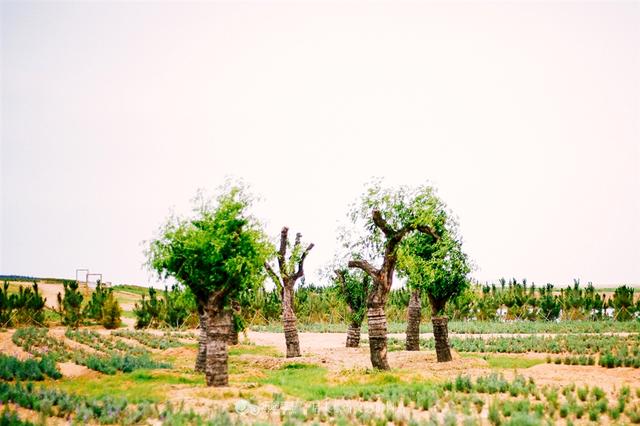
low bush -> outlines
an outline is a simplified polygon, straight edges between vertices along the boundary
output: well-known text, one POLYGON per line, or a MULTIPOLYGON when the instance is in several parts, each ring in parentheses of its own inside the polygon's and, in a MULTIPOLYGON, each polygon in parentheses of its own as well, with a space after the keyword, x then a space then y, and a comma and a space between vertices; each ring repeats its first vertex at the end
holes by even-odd
POLYGON ((57 370, 55 362, 50 356, 43 357, 39 360, 31 358, 23 361, 11 356, 0 354, 0 377, 4 380, 24 380, 39 381, 44 380, 45 376, 55 379, 62 377, 61 373, 57 370))

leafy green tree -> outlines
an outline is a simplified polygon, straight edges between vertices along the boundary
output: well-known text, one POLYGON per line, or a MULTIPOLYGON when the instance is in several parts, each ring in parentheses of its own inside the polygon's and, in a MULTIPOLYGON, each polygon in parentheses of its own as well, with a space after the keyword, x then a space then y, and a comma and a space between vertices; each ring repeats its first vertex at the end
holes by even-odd
POLYGON ((206 312, 206 365, 205 370, 207 386, 225 386, 228 382, 228 364, 227 342, 231 321, 230 303, 243 293, 252 291, 256 284, 263 281, 263 266, 269 255, 271 248, 257 220, 249 215, 250 199, 241 187, 234 186, 223 192, 214 202, 205 200, 201 197, 192 217, 187 219, 171 218, 162 228, 159 236, 150 243, 148 254, 150 267, 165 278, 172 277, 182 284, 189 287, 197 301, 199 309, 206 312))
POLYGON ((264 264, 266 271, 273 281, 281 295, 282 305, 282 317, 286 346, 286 354, 287 358, 301 356, 298 335, 296 324, 296 316, 294 310, 294 290, 296 281, 304 276, 304 262, 309 252, 314 246, 313 242, 303 249, 301 242, 302 235, 297 232, 295 240, 288 259, 286 258, 287 250, 290 246, 288 238, 288 229, 285 225, 281 230, 279 250, 276 255, 279 273, 275 272, 268 262, 264 264))
POLYGON ((419 331, 421 319, 421 295, 426 286, 432 279, 433 271, 430 263, 438 247, 438 243, 445 231, 444 224, 446 217, 442 204, 437 201, 440 211, 434 212, 435 219, 433 224, 436 234, 415 233, 404 239, 400 247, 399 254, 398 271, 401 276, 407 277, 407 284, 411 294, 408 304, 407 315, 406 346, 406 351, 419 351, 419 331))
POLYGON ((335 282, 338 296, 347 304, 349 314, 348 317, 349 325, 347 333, 346 347, 359 347, 360 341, 360 329, 366 313, 366 303, 371 281, 371 277, 361 271, 357 271, 351 272, 347 269, 335 269, 335 282))
POLYGON ((62 323, 67 326, 76 329, 83 322, 84 318, 82 307, 84 299, 83 295, 79 290, 78 282, 73 280, 63 280, 64 295, 58 294, 58 302, 62 316, 62 323))
POLYGON ((619 287, 615 290, 611 305, 615 310, 615 318, 620 321, 627 321, 632 318, 634 305, 634 288, 629 286, 624 285, 619 287))
POLYGON ((135 302, 133 312, 136 318, 135 328, 158 327, 162 324, 163 318, 163 312, 165 311, 164 300, 158 297, 156 289, 150 287, 148 290, 149 296, 148 300, 144 294, 143 294, 139 304, 135 302))
POLYGON ((0 290, 0 327, 13 326, 24 324, 28 324, 43 325, 45 320, 44 316, 45 301, 39 291, 37 283, 34 281, 31 288, 20 286, 17 293, 10 294, 9 288, 9 284, 6 280, 3 286, 0 290))
POLYGON ((553 294, 553 285, 549 283, 545 287, 541 287, 539 290, 540 297, 539 298, 539 304, 540 308, 539 315, 542 319, 549 321, 556 320, 559 316, 561 307, 559 302, 558 297, 553 294))
POLYGON ((385 308, 398 258, 397 249, 404 238, 416 231, 439 238, 432 226, 435 216, 436 208, 433 188, 426 186, 412 188, 404 186, 397 188, 382 188, 379 182, 373 182, 351 210, 349 215, 354 226, 353 233, 342 233, 343 244, 349 253, 348 267, 362 270, 372 278, 371 288, 367 297, 367 314, 369 334, 370 354, 373 367, 385 370, 389 369, 387 358, 387 324, 385 308))
POLYGON ((100 317, 100 322, 105 328, 110 329, 115 329, 121 326, 121 320, 122 310, 119 304, 112 291, 107 292, 103 303, 102 304, 102 311, 100 317))
POLYGON ((15 311, 15 324, 29 324, 44 325, 44 313, 45 301, 39 292, 37 282, 34 281, 31 288, 20 286, 17 294, 14 295, 13 302, 13 307, 15 311))
POLYGON ((91 293, 91 298, 87 304, 84 309, 84 316, 91 319, 101 322, 104 304, 108 296, 112 289, 108 288, 102 284, 98 279, 95 290, 91 293))
MULTIPOLYGON (((468 274, 470 270, 466 254, 462 250, 461 240, 457 233, 456 223, 447 214, 441 201, 436 200, 437 210, 433 224, 436 234, 440 236, 436 238, 428 234, 415 233, 404 240, 400 250, 399 272, 408 277, 408 281, 413 289, 426 294, 430 305, 436 351, 438 362, 447 362, 452 360, 448 339, 448 318, 443 314, 448 301, 455 298, 468 288, 468 274)), ((407 340, 411 337, 417 342, 419 334, 419 326, 420 314, 417 318, 418 325, 408 331, 407 340), (409 332, 414 333, 410 337, 409 332)))
POLYGON ((185 325, 196 310, 196 300, 189 288, 174 283, 169 290, 166 286, 163 294, 164 300, 164 308, 162 314, 162 321, 164 325, 173 328, 180 328, 185 325))

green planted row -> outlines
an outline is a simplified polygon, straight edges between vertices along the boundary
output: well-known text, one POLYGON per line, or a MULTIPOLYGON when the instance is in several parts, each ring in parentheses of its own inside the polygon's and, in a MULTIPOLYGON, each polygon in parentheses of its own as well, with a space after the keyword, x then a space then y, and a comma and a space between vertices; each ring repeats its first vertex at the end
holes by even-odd
POLYGON ((21 420, 16 412, 10 410, 6 406, 0 415, 0 426, 36 426, 32 423, 27 421, 21 420))
MULTIPOLYGON (((450 337, 451 347, 460 352, 505 353, 525 353, 529 352, 558 354, 563 353, 591 355, 613 352, 625 356, 629 355, 640 356, 640 335, 623 336, 607 335, 600 336, 596 335, 560 335, 552 337, 530 336, 504 337, 478 338, 466 338, 450 337)), ((433 338, 421 340, 421 348, 435 349, 435 343, 433 338)))
POLYGON ((56 389, 41 387, 37 388, 30 382, 25 384, 0 383, 0 404, 14 403, 21 407, 38 412, 47 417, 55 417, 71 419, 77 424, 95 423, 110 424, 117 423, 129 425, 138 423, 148 417, 159 417, 157 408, 146 403, 139 404, 135 407, 128 407, 127 401, 123 399, 108 398, 92 399, 70 394, 56 389))
POLYGON ((118 371, 129 372, 139 369, 171 368, 170 364, 153 360, 149 353, 123 353, 112 351, 106 354, 94 354, 78 348, 72 350, 62 341, 49 336, 47 329, 27 328, 16 330, 12 338, 16 344, 35 356, 51 356, 56 362, 72 361, 77 364, 85 366, 90 369, 106 374, 112 375, 118 371))
POLYGON ((24 380, 39 381, 44 380, 46 376, 54 379, 58 379, 62 377, 61 373, 57 370, 55 360, 49 356, 45 356, 38 360, 31 358, 23 361, 11 356, 0 354, 0 378, 4 380, 24 380))
POLYGON ((157 349, 167 349, 171 347, 176 347, 183 346, 183 343, 177 338, 167 334, 160 336, 150 333, 142 331, 120 330, 112 331, 112 335, 135 340, 146 346, 157 349))

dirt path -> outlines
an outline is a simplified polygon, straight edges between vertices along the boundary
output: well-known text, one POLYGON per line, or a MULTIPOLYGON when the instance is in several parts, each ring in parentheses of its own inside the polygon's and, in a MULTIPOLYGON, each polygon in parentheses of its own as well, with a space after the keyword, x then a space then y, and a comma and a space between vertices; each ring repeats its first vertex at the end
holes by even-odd
POLYGON ((0 353, 6 355, 13 356, 19 359, 25 359, 30 357, 31 355, 25 351, 20 347, 14 344, 11 338, 13 334, 13 330, 9 330, 11 331, 0 332, 0 353))
MULTIPOLYGON (((640 369, 626 368, 609 369, 598 366, 576 366, 549 364, 540 364, 526 369, 518 369, 518 374, 533 378, 537 383, 562 386, 574 383, 581 386, 587 384, 591 386, 596 385, 610 393, 626 385, 637 387, 640 383, 640 369)), ((336 373, 345 370, 361 368, 370 368, 369 350, 367 346, 362 344, 360 348, 344 348, 346 333, 300 333, 299 337, 303 357, 296 359, 301 362, 316 363, 327 367, 331 372, 336 373)), ((437 363, 434 351, 423 350, 418 352, 397 351, 388 353, 389 364, 394 369, 406 370, 425 378, 450 378, 463 374, 475 377, 489 373, 491 369, 484 360, 477 358, 462 358, 453 350, 454 360, 450 363, 437 363)), ((283 354, 286 350, 283 333, 248 332, 249 341, 255 344, 275 347, 283 354)), ((516 358, 544 358, 547 354, 499 354, 516 358)), ((506 376, 513 376, 513 370, 502 369, 506 376)))

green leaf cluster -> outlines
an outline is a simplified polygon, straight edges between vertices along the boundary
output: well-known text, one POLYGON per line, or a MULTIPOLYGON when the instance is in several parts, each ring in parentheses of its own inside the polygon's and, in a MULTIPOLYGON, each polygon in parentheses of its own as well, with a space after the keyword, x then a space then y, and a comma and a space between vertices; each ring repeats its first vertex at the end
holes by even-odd
POLYGON ((254 286, 263 282, 263 264, 273 250, 257 221, 248 214, 250 199, 241 187, 235 186, 225 191, 213 202, 199 198, 200 205, 195 210, 195 216, 187 219, 171 218, 161 230, 159 237, 151 242, 148 253, 150 267, 164 278, 171 277, 191 289, 199 302, 203 303, 212 295, 221 296, 225 303, 251 290, 254 286))

